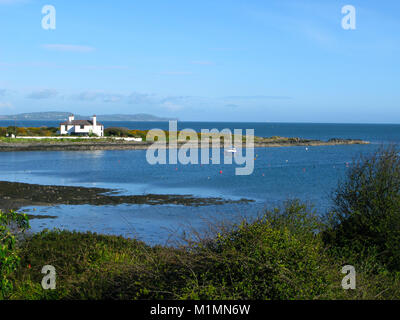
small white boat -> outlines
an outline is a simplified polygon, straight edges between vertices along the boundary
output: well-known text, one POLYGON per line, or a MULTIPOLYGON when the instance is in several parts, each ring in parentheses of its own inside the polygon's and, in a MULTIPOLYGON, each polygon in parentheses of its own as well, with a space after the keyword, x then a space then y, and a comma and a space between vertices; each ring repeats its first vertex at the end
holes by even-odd
POLYGON ((226 150, 226 152, 231 153, 236 153, 237 151, 237 149, 233 147, 234 148, 230 148, 226 150))

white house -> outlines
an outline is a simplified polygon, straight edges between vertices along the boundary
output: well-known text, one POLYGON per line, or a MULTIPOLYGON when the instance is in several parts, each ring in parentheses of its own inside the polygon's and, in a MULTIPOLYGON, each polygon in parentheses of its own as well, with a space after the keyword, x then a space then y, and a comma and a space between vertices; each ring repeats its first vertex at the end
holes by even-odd
POLYGON ((60 133, 63 135, 69 134, 68 135, 74 134, 72 135, 85 135, 94 134, 101 137, 104 136, 104 126, 100 123, 97 122, 96 115, 92 116, 92 120, 74 120, 74 115, 68 116, 68 121, 64 122, 60 124, 60 133))

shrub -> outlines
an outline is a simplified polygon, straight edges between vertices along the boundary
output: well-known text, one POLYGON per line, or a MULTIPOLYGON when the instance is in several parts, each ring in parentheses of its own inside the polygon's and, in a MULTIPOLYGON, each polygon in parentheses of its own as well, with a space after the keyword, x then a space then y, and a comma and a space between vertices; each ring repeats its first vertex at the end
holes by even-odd
POLYGON ((21 247, 22 266, 32 265, 32 270, 21 267, 15 278, 16 284, 14 298, 119 299, 301 299, 326 297, 338 287, 340 292, 340 270, 325 252, 320 237, 315 232, 320 222, 307 207, 296 201, 289 202, 285 208, 268 212, 253 222, 244 221, 229 231, 221 232, 216 238, 206 239, 179 248, 159 247, 150 247, 140 242, 119 237, 98 235, 89 233, 84 234, 65 231, 44 231, 34 235, 21 247), (52 292, 45 292, 40 289, 41 274, 39 269, 46 264, 52 264, 57 270, 57 289, 52 292))
POLYGON ((7 128, 3 127, 0 127, 0 137, 6 137, 8 132, 7 133, 7 128))
POLYGON ((126 128, 112 127, 110 128, 106 128, 104 131, 104 135, 107 136, 125 137, 131 137, 130 130, 126 128))
POLYGON ((324 233, 325 242, 348 256, 375 256, 378 263, 392 270, 400 270, 400 163, 399 150, 394 146, 382 147, 370 157, 361 156, 348 171, 346 179, 340 182, 333 196, 333 207, 331 215, 331 221, 332 228, 324 233))
POLYGON ((13 288, 12 283, 9 279, 10 275, 17 269, 20 259, 16 252, 16 237, 11 230, 12 227, 18 231, 24 231, 29 228, 29 221, 26 215, 17 213, 13 211, 5 212, 0 211, 0 299, 3 299, 7 297, 11 294, 13 288))
POLYGON ((339 287, 338 272, 330 258, 325 251, 319 235, 315 233, 319 221, 306 207, 295 201, 288 203, 285 209, 268 212, 262 217, 251 223, 244 221, 232 231, 218 235, 217 239, 207 243, 196 245, 194 249, 196 253, 196 263, 189 267, 194 272, 182 294, 182 298, 199 299, 311 299, 329 295, 331 291, 339 287))
POLYGON ((311 210, 296 200, 279 209, 268 211, 255 221, 244 221, 232 229, 223 230, 215 237, 195 241, 178 248, 162 246, 151 247, 139 241, 122 237, 64 231, 45 231, 35 234, 22 244, 18 250, 21 260, 18 270, 10 277, 14 285, 11 299, 398 299, 400 295, 400 274, 377 269, 375 260, 364 259, 356 262, 357 278, 357 290, 342 290, 341 285, 342 278, 341 269, 343 261, 325 248, 318 229, 325 227, 311 210), (42 280, 41 267, 52 264, 57 270, 57 290, 43 290, 40 285, 42 280), (373 269, 375 273, 365 272, 373 269))
POLYGON ((116 137, 129 137, 142 138, 143 141, 145 141, 148 130, 131 130, 126 128, 114 127, 109 127, 111 128, 107 128, 103 131, 105 136, 116 137))
POLYGON ((18 136, 52 136, 57 135, 59 128, 53 127, 26 127, 28 128, 22 127, 0 127, 0 136, 3 137, 7 136, 8 133, 9 137, 11 134, 15 134, 18 136))
POLYGON ((83 233, 55 230, 45 230, 34 235, 21 246, 21 267, 15 275, 14 280, 16 284, 13 298, 18 299, 114 299, 131 299, 141 294, 139 289, 151 288, 155 278, 149 279, 144 275, 152 273, 152 249, 141 242, 116 236, 106 236, 93 233, 83 233), (42 290, 40 285, 42 277, 41 268, 48 264, 54 266, 57 273, 57 285, 55 290, 42 290), (27 269, 28 264, 32 269, 27 269), (138 283, 144 284, 138 287, 138 283), (148 279, 145 283, 143 279, 148 279))

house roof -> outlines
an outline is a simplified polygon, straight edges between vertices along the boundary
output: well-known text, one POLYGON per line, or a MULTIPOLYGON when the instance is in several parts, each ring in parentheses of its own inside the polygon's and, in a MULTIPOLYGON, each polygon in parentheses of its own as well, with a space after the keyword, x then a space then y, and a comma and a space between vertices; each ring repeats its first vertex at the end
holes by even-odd
MULTIPOLYGON (((93 121, 89 120, 73 120, 71 121, 66 121, 61 123, 60 125, 86 125, 91 126, 93 125, 93 121)), ((102 124, 98 122, 95 124, 98 126, 102 126, 102 124)))

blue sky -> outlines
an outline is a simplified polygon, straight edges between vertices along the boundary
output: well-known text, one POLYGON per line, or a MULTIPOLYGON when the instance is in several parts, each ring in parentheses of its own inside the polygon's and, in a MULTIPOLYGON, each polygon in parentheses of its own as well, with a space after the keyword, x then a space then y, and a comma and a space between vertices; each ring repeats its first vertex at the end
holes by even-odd
POLYGON ((176 116, 182 120, 203 121, 231 121, 400 123, 400 1, 356 0, 341 1, 287 0, 168 0, 129 1, 117 0, 68 0, 0 0, 0 115, 39 111, 69 111, 80 114, 131 113, 149 113, 161 116, 176 116), (56 30, 43 30, 41 24, 43 6, 48 4, 56 7, 56 30), (344 30, 341 25, 343 6, 349 4, 356 8, 356 30, 344 30))

